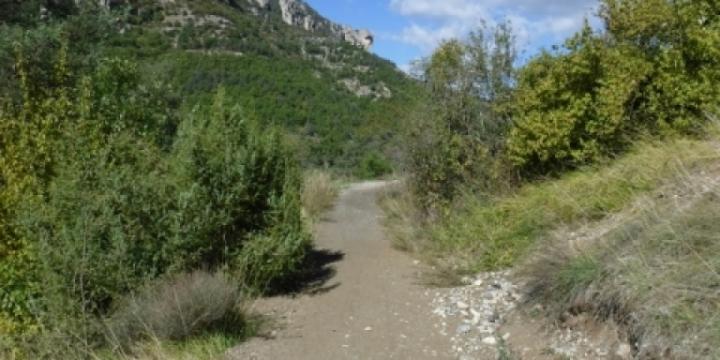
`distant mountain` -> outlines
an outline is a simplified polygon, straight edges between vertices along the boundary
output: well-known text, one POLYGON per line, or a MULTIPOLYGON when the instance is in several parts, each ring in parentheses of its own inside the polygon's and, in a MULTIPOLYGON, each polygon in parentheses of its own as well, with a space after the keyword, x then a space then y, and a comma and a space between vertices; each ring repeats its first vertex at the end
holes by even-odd
MULTIPOLYGON (((109 33, 91 40, 75 39, 93 44, 80 44, 94 47, 93 56, 130 58, 138 62, 148 81, 160 81, 171 84, 181 97, 187 111, 197 104, 209 101, 218 87, 223 86, 230 98, 245 109, 246 113, 267 123, 285 127, 296 141, 302 158, 309 164, 352 169, 369 153, 394 158, 393 144, 399 129, 399 120, 415 102, 421 90, 415 80, 409 78, 392 63, 369 52, 375 38, 368 30, 358 30, 332 22, 319 14, 302 0, 88 0, 111 11, 109 33)), ((83 0, 30 1, 9 6, 20 7, 30 15, 11 18, 5 22, 22 21, 35 24, 59 20, 74 24, 69 2, 76 4, 83 0)))

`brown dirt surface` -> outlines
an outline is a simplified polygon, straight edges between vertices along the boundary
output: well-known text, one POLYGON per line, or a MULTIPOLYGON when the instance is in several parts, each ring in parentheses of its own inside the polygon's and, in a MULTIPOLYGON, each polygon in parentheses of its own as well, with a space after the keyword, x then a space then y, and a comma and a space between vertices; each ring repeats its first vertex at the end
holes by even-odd
POLYGON ((257 300, 253 310, 275 320, 273 328, 265 337, 255 338, 228 351, 226 355, 227 359, 296 359, 453 359, 452 346, 449 338, 438 331, 438 320, 432 314, 433 291, 419 283, 422 266, 407 255, 392 248, 390 240, 385 236, 381 222, 382 213, 377 204, 378 195, 389 185, 385 182, 366 182, 353 185, 343 191, 336 206, 316 227, 316 251, 313 256, 318 267, 314 279, 294 293, 257 300))

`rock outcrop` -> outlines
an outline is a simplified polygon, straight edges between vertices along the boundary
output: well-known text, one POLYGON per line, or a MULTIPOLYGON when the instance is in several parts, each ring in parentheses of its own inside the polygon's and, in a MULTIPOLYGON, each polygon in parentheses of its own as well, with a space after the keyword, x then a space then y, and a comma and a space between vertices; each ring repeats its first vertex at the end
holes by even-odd
MULTIPOLYGON (((309 32, 328 33, 340 39, 368 50, 372 45, 374 41, 373 35, 367 30, 359 30, 346 26, 337 24, 330 21, 320 15, 302 0, 278 0, 277 5, 282 19, 286 24, 300 27, 309 32)), ((263 9, 268 9, 272 7, 270 0, 248 0, 251 4, 259 7, 263 9)))
MULTIPOLYGON (((246 6, 250 6, 252 13, 259 16, 265 13, 277 11, 286 24, 300 27, 307 31, 316 33, 327 34, 367 50, 373 45, 374 38, 370 31, 363 29, 359 30, 343 25, 337 24, 321 16, 313 9, 302 0, 246 0, 246 6)), ((118 5, 125 4, 129 0, 96 0, 101 5, 109 8, 118 5)), ((164 4, 177 2, 174 0, 157 0, 164 4)), ((78 2, 82 0, 74 0, 78 2)))

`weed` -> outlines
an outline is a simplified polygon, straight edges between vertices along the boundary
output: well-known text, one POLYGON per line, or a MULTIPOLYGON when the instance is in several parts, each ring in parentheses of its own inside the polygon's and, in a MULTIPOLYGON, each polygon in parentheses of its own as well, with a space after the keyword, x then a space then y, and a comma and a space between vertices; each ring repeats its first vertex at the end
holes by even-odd
POLYGON ((305 176, 302 198, 303 208, 310 218, 314 219, 332 207, 338 195, 338 188, 336 184, 329 173, 315 170, 308 172, 305 176))
POLYGON ((227 334, 240 334, 244 332, 245 317, 241 308, 242 294, 239 289, 228 276, 221 273, 212 274, 202 271, 197 271, 192 273, 179 275, 156 282, 128 300, 109 320, 111 342, 125 348, 129 347, 134 341, 143 339, 182 340, 214 330, 219 330, 227 334))

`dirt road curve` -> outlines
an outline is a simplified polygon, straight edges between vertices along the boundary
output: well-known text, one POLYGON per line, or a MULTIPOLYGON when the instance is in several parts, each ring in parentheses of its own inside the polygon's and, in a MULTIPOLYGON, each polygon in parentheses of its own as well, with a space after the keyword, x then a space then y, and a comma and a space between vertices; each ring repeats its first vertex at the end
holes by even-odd
POLYGON ((336 207, 316 228, 317 259, 323 266, 314 285, 295 296, 282 296, 258 301, 255 310, 278 319, 277 329, 268 339, 256 338, 229 351, 227 355, 229 359, 315 360, 334 359, 452 359, 450 339, 439 334, 435 318, 431 314, 432 293, 418 283, 419 267, 406 255, 393 249, 381 226, 381 212, 376 203, 377 195, 389 184, 382 182, 367 182, 351 186, 341 194, 336 207))

